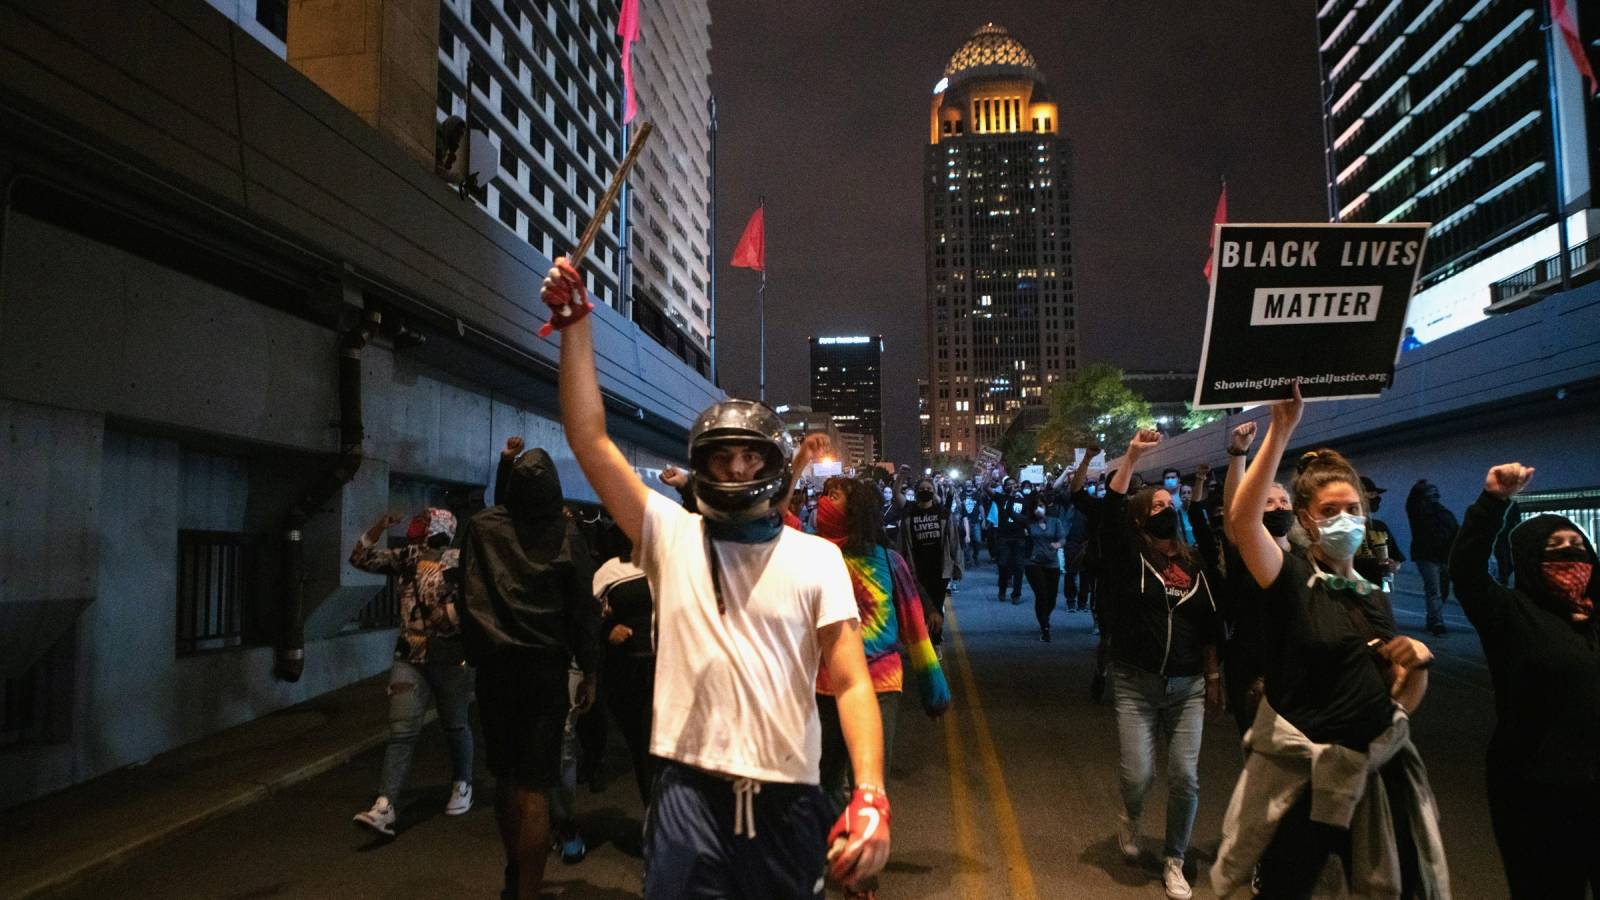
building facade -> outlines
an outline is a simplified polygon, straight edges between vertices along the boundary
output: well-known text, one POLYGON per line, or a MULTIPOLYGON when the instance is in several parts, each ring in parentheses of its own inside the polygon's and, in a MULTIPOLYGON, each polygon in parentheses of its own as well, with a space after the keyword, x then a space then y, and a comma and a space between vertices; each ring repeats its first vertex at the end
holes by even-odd
MULTIPOLYGON (((10 10, 19 28, 0 30, 0 354, 0 464, 16 486, 0 542, 0 754, 0 806, 23 802, 376 674, 390 667, 398 618, 386 581, 347 565, 353 542, 385 512, 441 504, 466 515, 492 497, 497 454, 512 434, 551 453, 569 501, 596 501, 561 435, 556 389, 557 343, 536 336, 544 314, 533 307, 550 255, 511 235, 489 208, 458 198, 400 138, 437 120, 430 89, 416 107, 380 110, 379 127, 308 72, 331 55, 302 51, 291 23, 285 56, 254 40, 203 0, 129 0, 74 9, 29 4, 10 10)), ((663 465, 682 463, 693 416, 723 395, 700 372, 614 308, 599 304, 591 319, 610 429, 648 484, 663 465)), ((592 43, 565 5, 542 14, 540 27, 567 29, 565 65, 592 43)), ((566 185, 597 184, 601 173, 567 155, 566 185)), ((428 7, 356 0, 352 8, 415 13, 428 7)), ((417 46, 431 65, 438 21, 417 46)), ((396 76, 416 83, 413 56, 396 76)), ((405 52, 406 40, 388 40, 382 52, 405 52)), ((504 26, 501 6, 480 8, 504 26)))
MULTIPOLYGON (((1580 245, 1599 232, 1592 192, 1599 155, 1591 152, 1600 134, 1587 110, 1585 89, 1564 43, 1557 37, 1552 48, 1541 26, 1547 16, 1547 0, 1447 0, 1324 0, 1317 15, 1323 88, 1329 219, 1354 222, 1430 222, 1429 244, 1408 321, 1422 340, 1432 340, 1481 320, 1493 301, 1489 286, 1558 253, 1557 216, 1567 218, 1570 244, 1580 245)), ((1579 21, 1586 45, 1595 37, 1596 21, 1579 21)), ((1594 3, 1568 3, 1575 13, 1594 12, 1594 3)))
POLYGON ((951 58, 934 90, 924 171, 927 287, 928 408, 931 455, 974 458, 981 447, 995 443, 1020 407, 1041 402, 1052 383, 1076 366, 1077 348, 1071 246, 1070 147, 1062 132, 1061 114, 1031 53, 1003 29, 990 23, 979 29, 951 58))
POLYGON ((707 0, 674 0, 668 3, 640 3, 640 37, 633 50, 633 70, 639 121, 649 121, 655 129, 631 180, 630 214, 631 295, 634 301, 662 311, 676 328, 692 336, 699 353, 709 353, 712 323, 710 226, 713 189, 710 162, 710 12, 707 0))
POLYGON ((884 347, 882 335, 809 336, 811 409, 830 414, 839 431, 871 436, 874 448, 882 448, 882 356, 884 347))

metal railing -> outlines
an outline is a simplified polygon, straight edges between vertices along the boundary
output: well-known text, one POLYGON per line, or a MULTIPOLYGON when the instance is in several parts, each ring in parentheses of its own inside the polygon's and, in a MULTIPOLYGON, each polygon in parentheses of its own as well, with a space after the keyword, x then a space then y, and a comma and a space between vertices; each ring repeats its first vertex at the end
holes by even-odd
POLYGON ((376 593, 370 601, 361 608, 348 627, 352 630, 373 630, 397 628, 401 622, 398 578, 392 575, 387 577, 385 586, 376 593))
POLYGON ((254 536, 243 533, 181 530, 179 534, 176 653, 181 656, 245 645, 250 620, 254 612, 257 583, 256 573, 258 541, 254 536))
MULTIPOLYGON (((1518 300, 1534 301, 1559 285, 1561 277, 1561 258, 1559 253, 1490 285, 1491 304, 1487 311, 1498 312, 1514 308, 1518 300)), ((1575 284, 1584 283, 1600 276, 1600 235, 1568 248, 1568 258, 1575 284)))

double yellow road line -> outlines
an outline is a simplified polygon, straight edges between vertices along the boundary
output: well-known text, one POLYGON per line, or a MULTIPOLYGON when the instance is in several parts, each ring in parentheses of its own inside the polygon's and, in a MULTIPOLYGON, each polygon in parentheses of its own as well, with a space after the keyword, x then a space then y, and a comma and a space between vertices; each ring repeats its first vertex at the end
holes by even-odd
POLYGON ((989 857, 979 843, 974 822, 980 819, 967 784, 966 741, 974 739, 983 782, 992 807, 994 831, 1005 866, 1012 900, 1037 900, 1038 894, 1006 784, 1000 760, 952 606, 947 614, 945 634, 963 691, 943 722, 951 787, 953 830, 960 859, 956 880, 960 896, 972 900, 994 897, 993 891, 986 889, 988 881, 975 863, 989 857), (964 734, 957 718, 964 712, 971 723, 971 735, 964 734))

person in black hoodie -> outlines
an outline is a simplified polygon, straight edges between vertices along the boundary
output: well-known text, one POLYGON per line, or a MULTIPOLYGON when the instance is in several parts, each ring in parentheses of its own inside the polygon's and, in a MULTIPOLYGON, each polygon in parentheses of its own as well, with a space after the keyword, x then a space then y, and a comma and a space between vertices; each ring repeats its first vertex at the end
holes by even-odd
POLYGON ((1423 580, 1426 605, 1426 627, 1436 636, 1446 634, 1442 611, 1451 591, 1448 570, 1449 553, 1460 526, 1455 516, 1441 503, 1439 487, 1421 478, 1407 495, 1406 510, 1411 532, 1411 555, 1423 580))
POLYGON ((1218 648, 1222 642, 1221 619, 1210 586, 1212 580, 1197 554, 1183 540, 1172 496, 1163 488, 1143 490, 1130 499, 1127 494, 1138 459, 1160 443, 1159 432, 1143 428, 1130 442, 1124 462, 1111 481, 1101 510, 1101 602, 1110 639, 1111 679, 1120 747, 1120 781, 1124 808, 1118 832, 1119 848, 1130 862, 1138 856, 1138 821, 1151 784, 1159 736, 1166 736, 1169 786, 1163 876, 1168 897, 1184 899, 1191 895, 1183 869, 1198 804, 1198 764, 1205 709, 1220 713, 1222 701, 1218 648))
POLYGON ((1600 806, 1600 634, 1593 609, 1600 598, 1600 560, 1583 532, 1567 518, 1550 514, 1535 515, 1508 530, 1516 576, 1514 588, 1501 585, 1488 575, 1488 562, 1513 497, 1527 485, 1535 469, 1511 462, 1488 470, 1483 493, 1467 511, 1450 556, 1450 571, 1460 603, 1480 636, 1495 690, 1496 722, 1487 754, 1488 797, 1492 823, 1512 898, 1583 898, 1590 888, 1600 897, 1600 820, 1594 813, 1600 806))
POLYGON ((578 692, 578 706, 590 706, 602 653, 598 610, 591 595, 592 563, 575 524, 565 515, 560 480, 551 459, 541 448, 503 459, 495 504, 470 518, 461 562, 462 578, 461 629, 469 662, 477 668, 477 695, 488 764, 496 779, 496 813, 507 857, 505 897, 526 900, 538 894, 550 845, 550 813, 546 792, 560 777, 563 730, 570 703, 567 673, 569 661, 575 658, 586 676, 578 692))

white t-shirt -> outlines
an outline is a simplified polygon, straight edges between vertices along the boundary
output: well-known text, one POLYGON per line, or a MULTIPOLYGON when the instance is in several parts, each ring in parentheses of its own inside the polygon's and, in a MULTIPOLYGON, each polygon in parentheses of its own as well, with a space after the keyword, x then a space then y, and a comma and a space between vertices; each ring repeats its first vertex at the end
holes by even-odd
POLYGON ((770 782, 818 784, 822 734, 814 695, 821 650, 817 632, 824 626, 858 618, 856 600, 839 548, 825 540, 785 526, 776 540, 757 544, 716 541, 726 613, 719 615, 701 519, 664 495, 651 491, 646 507, 638 562, 648 578, 656 602, 657 656, 651 753, 709 771, 770 782))

